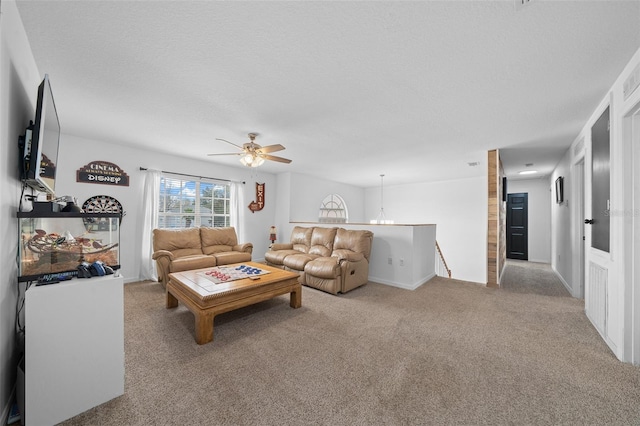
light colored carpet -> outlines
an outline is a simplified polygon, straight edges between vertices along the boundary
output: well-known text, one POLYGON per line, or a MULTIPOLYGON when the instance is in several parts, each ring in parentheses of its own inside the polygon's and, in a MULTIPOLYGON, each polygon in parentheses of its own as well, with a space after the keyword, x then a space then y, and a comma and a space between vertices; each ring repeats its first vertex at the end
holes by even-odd
POLYGON ((524 261, 520 260, 508 259, 503 273, 501 279, 501 288, 506 290, 518 292, 552 296, 567 297, 571 297, 569 292, 552 269, 550 264, 524 261))
POLYGON ((64 425, 371 425, 480 424, 503 425, 540 424, 613 425, 640 424, 640 368, 617 361, 585 316, 582 300, 502 290, 436 277, 413 292, 373 283, 337 297, 304 287, 301 309, 291 309, 286 296, 221 315, 215 321, 214 342, 200 346, 194 342, 194 317, 181 305, 172 311, 164 308, 164 291, 158 283, 142 282, 125 285, 126 394, 67 421, 64 425))

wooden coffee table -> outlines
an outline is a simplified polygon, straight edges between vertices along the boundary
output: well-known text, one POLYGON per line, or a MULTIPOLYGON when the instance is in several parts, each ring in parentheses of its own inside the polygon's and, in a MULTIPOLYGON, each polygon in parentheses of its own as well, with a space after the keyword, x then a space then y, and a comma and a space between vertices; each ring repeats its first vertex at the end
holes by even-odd
POLYGON ((283 294, 290 293, 290 307, 295 308, 301 307, 301 285, 298 280, 300 274, 253 262, 245 262, 235 265, 224 265, 230 268, 241 265, 246 265, 270 272, 261 276, 256 281, 247 278, 215 284, 201 273, 213 269, 207 268, 173 273, 169 274, 169 280, 166 287, 166 308, 177 308, 179 300, 195 315, 195 339, 198 344, 203 344, 213 341, 213 333, 214 317, 219 314, 264 301, 283 294))

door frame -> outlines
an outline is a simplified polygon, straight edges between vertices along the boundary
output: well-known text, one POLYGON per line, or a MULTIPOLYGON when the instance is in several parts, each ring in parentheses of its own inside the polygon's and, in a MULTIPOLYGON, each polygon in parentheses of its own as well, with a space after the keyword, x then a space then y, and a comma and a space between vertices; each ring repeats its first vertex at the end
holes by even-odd
MULTIPOLYGON (((586 233, 584 221, 586 217, 585 212, 585 153, 583 148, 574 161, 572 175, 572 181, 573 215, 573 242, 574 252, 578 255, 573 258, 573 270, 575 279, 571 287, 572 296, 576 298, 584 299, 585 295, 586 239, 585 235, 586 233)), ((584 139, 576 146, 584 146, 584 139)))
POLYGON ((623 116, 623 150, 624 154, 623 173, 625 177, 633 177, 625 180, 623 191, 623 219, 624 239, 623 243, 624 269, 623 274, 624 290, 624 313, 623 360, 640 366, 640 272, 637 267, 640 263, 640 205, 640 154, 640 99, 623 116))

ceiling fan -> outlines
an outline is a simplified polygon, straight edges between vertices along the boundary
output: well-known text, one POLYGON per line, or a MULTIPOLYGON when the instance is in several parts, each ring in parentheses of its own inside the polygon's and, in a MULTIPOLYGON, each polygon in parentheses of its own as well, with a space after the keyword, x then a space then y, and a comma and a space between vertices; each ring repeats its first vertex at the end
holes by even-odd
POLYGON ((248 167, 257 167, 263 164, 265 160, 275 161, 285 163, 291 163, 292 160, 277 156, 269 155, 269 153, 280 151, 285 149, 285 147, 279 144, 270 145, 264 147, 254 142, 255 138, 259 135, 256 133, 248 133, 250 142, 246 143, 241 146, 223 139, 217 138, 216 139, 230 144, 242 150, 241 152, 233 153, 207 154, 210 156, 235 155, 241 156, 240 161, 242 164, 248 167))

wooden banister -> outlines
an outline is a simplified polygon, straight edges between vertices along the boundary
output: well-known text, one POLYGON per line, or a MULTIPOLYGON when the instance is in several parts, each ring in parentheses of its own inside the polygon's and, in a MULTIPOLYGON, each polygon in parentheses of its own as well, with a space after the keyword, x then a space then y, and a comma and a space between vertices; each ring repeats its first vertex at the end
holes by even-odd
POLYGON ((448 266, 444 257, 441 249, 437 241, 435 243, 436 248, 439 258, 442 263, 442 265, 446 271, 448 275, 448 278, 451 278, 451 271, 448 266))

